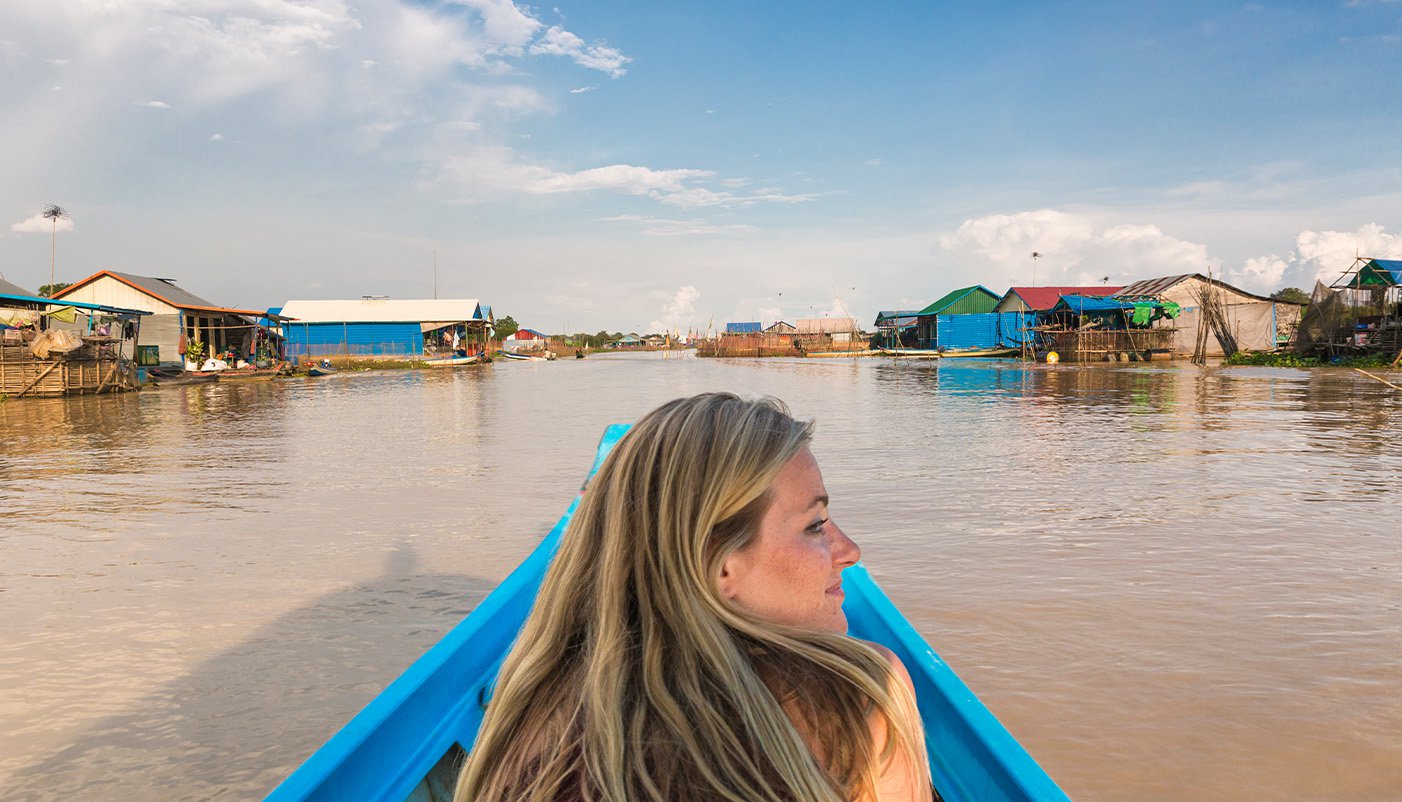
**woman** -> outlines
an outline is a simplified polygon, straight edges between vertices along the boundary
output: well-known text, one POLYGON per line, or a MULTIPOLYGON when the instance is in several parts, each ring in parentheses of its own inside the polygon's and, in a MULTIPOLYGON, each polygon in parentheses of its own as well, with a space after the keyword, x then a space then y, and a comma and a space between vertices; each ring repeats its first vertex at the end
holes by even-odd
POLYGON ((860 559, 860 550, 827 516, 828 497, 809 447, 813 424, 793 420, 780 402, 713 393, 671 401, 640 419, 605 460, 573 516, 529 618, 503 668, 455 796, 456 802, 498 801, 767 800, 930 800, 928 771, 910 677, 889 650, 846 637, 840 572, 860 559))

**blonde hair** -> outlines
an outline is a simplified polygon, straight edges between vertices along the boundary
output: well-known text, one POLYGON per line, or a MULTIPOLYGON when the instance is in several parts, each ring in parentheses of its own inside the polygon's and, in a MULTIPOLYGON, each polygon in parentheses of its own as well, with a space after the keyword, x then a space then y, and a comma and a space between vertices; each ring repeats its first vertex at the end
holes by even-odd
POLYGON ((628 802, 635 800, 842 800, 873 791, 881 766, 897 749, 922 773, 926 768, 914 700, 883 657, 868 645, 845 636, 787 628, 759 620, 722 597, 717 583, 724 558, 754 538, 777 473, 811 441, 812 424, 793 419, 780 401, 713 393, 670 401, 643 417, 619 442, 584 494, 519 638, 501 669, 494 694, 455 794, 455 802, 510 800, 628 802), (873 716, 885 720, 888 737, 880 748, 873 743, 873 716))

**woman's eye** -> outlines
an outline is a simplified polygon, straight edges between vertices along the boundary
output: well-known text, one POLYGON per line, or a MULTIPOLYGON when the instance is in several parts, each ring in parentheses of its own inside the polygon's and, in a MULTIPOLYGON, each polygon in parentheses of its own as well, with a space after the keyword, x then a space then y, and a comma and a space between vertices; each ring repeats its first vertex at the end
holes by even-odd
POLYGON ((831 519, 825 518, 816 521, 808 527, 808 531, 816 534, 821 533, 823 526, 831 519))

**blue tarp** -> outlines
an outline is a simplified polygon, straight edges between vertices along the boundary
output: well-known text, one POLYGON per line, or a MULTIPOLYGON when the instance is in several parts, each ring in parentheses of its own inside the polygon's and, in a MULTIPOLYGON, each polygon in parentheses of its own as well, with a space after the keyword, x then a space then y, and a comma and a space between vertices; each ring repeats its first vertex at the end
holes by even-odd
POLYGON ((1133 311, 1135 304, 1131 302, 1109 297, 1084 296, 1080 295, 1067 295, 1061 297, 1056 308, 1060 309, 1064 308, 1079 314, 1108 312, 1133 311))
POLYGON ((727 322, 725 332, 727 334, 738 334, 759 333, 763 330, 761 322, 727 322))

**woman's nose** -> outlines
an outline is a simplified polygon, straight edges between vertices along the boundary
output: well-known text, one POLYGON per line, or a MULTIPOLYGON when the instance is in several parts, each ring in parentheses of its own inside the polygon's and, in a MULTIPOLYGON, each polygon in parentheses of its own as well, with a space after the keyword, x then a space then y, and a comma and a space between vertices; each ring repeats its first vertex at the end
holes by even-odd
POLYGON ((861 548, 838 527, 834 526, 834 540, 832 551, 834 564, 845 567, 855 564, 861 559, 861 548))

